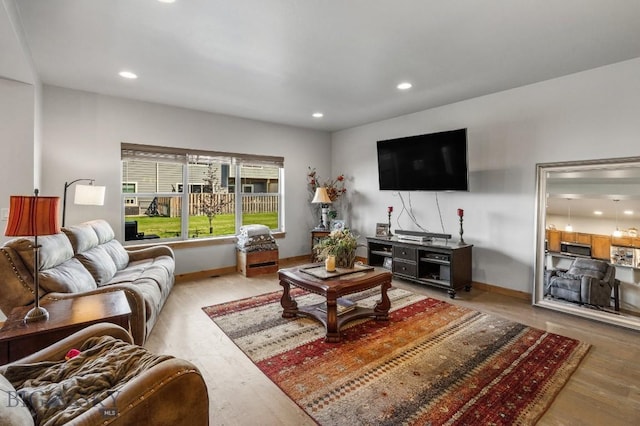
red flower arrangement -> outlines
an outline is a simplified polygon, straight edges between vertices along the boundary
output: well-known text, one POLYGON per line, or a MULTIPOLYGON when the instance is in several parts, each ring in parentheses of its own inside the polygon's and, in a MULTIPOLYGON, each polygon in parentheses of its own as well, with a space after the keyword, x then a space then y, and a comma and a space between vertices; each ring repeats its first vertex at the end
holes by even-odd
POLYGON ((310 190, 313 194, 318 187, 326 187, 328 195, 332 202, 334 202, 342 195, 347 191, 345 187, 345 178, 343 174, 341 174, 334 179, 321 183, 321 180, 317 174, 315 168, 310 167, 307 176, 307 181, 310 186, 310 190))

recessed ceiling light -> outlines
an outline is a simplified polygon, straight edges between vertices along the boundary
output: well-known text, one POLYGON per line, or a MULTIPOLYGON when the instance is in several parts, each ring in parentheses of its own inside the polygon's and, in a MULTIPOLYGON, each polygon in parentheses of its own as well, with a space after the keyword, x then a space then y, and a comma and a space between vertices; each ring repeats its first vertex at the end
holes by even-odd
POLYGON ((597 210, 592 213, 595 215, 601 215, 604 213, 601 211, 597 210))
POLYGON ((138 77, 135 73, 128 71, 122 71, 118 73, 121 77, 129 79, 137 79, 138 77))
POLYGON ((158 0, 159 2, 166 3, 173 3, 176 1, 174 0, 158 0))
POLYGON ((411 88, 412 86, 412 84, 408 82, 403 82, 397 85, 397 89, 402 90, 407 90, 411 88))
POLYGON ((321 118, 325 115, 321 112, 314 112, 312 115, 312 117, 317 118, 321 118))
POLYGON ((633 211, 631 210, 625 210, 622 212, 626 215, 633 215, 633 211))

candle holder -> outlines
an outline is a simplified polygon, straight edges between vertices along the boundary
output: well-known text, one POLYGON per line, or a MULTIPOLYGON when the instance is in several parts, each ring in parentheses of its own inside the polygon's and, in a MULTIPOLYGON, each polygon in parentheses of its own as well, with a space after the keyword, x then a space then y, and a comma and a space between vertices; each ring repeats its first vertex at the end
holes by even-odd
POLYGON ((391 207, 388 211, 388 225, 387 236, 392 237, 390 236, 394 236, 393 235, 391 231, 391 218, 392 210, 391 207))
POLYGON ((459 222, 460 226, 459 231, 460 238, 458 243, 459 245, 463 245, 466 244, 463 238, 463 232, 464 234, 463 227, 463 216, 459 216, 459 222))

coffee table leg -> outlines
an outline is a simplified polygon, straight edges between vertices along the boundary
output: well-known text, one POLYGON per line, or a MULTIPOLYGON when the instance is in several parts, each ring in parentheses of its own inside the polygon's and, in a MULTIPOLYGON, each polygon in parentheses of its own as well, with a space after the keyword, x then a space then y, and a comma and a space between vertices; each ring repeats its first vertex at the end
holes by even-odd
POLYGON ((391 287, 391 282, 386 282, 381 285, 381 299, 376 304, 374 308, 375 320, 380 321, 388 321, 389 317, 388 315, 391 305, 390 299, 387 294, 387 290, 391 287))
POLYGON ((326 336, 325 341, 329 343, 335 343, 340 342, 340 335, 338 327, 337 304, 337 299, 327 297, 327 307, 326 330, 326 336))
POLYGON ((281 280, 280 284, 283 288, 283 294, 281 298, 281 305, 283 309, 282 318, 291 318, 296 316, 298 312, 297 303, 291 298, 290 293, 290 285, 287 281, 281 280))

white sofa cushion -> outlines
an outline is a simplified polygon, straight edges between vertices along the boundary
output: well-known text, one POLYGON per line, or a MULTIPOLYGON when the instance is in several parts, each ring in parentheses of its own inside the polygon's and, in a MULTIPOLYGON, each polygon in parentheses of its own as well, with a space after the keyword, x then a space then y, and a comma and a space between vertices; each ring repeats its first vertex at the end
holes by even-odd
POLYGON ((107 282, 114 276, 117 271, 117 268, 113 260, 107 251, 103 246, 98 246, 76 255, 76 257, 89 272, 94 279, 97 285, 107 282))
POLYGON ((73 258, 54 268, 48 269, 40 272, 39 278, 41 287, 48 292, 52 292, 75 293, 89 291, 96 289, 97 285, 93 277, 77 258, 73 258))
POLYGON ((85 223, 68 227, 62 228, 62 230, 68 237, 75 253, 82 253, 90 249, 99 245, 99 240, 94 228, 90 225, 85 223))
MULTIPOLYGON (((69 240, 63 232, 58 234, 38 237, 38 244, 41 246, 39 255, 40 269, 46 269, 54 267, 65 262, 73 257, 73 248, 69 240)), ((6 245, 17 251, 25 264, 33 269, 34 261, 33 238, 20 238, 9 241, 6 245)))
POLYGON ((113 260, 117 270, 119 271, 127 267, 129 263, 129 254, 119 241, 115 240, 111 240, 101 245, 113 260))
POLYGON ((99 244, 103 244, 112 240, 115 238, 115 234, 112 228, 109 223, 104 220, 100 219, 89 221, 84 223, 92 227, 98 238, 99 244))

